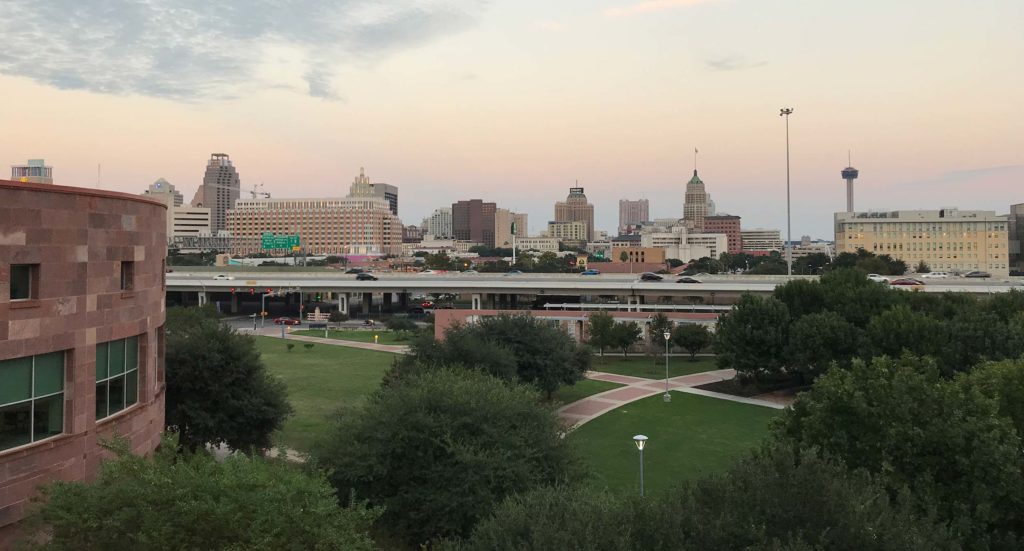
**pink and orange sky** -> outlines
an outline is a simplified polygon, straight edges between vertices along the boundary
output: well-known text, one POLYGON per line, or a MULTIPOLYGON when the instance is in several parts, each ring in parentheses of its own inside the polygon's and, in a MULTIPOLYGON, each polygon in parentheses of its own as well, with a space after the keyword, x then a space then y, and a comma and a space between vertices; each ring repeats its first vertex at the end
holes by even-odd
POLYGON ((597 228, 615 231, 619 198, 649 198, 653 217, 681 217, 684 185, 693 172, 693 148, 699 148, 698 169, 720 211, 743 216, 744 226, 785 228, 785 142, 779 107, 791 107, 793 234, 832 239, 832 212, 845 207, 841 171, 850 149, 861 174, 856 192, 858 209, 937 208, 945 206, 1003 211, 1024 197, 1024 3, 1018 0, 780 1, 748 0, 561 0, 557 2, 445 0, 331 0, 279 3, 164 1, 9 0, 0 5, 1 53, 0 152, 7 165, 41 157, 54 166, 57 183, 93 187, 102 163, 102 188, 138 193, 163 176, 191 199, 211 151, 231 154, 246 188, 261 183, 276 196, 343 196, 362 165, 372 179, 400 186, 400 215, 407 225, 458 199, 481 198, 530 214, 530 231, 540 231, 577 178, 596 207, 597 228))

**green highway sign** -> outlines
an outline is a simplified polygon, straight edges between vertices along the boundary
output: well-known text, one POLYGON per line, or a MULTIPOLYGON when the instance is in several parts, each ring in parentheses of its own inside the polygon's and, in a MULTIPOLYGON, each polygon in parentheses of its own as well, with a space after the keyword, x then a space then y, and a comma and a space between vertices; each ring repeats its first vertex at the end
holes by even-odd
POLYGON ((262 233, 261 246, 262 250, 285 249, 298 250, 300 243, 299 235, 279 235, 271 233, 262 233))

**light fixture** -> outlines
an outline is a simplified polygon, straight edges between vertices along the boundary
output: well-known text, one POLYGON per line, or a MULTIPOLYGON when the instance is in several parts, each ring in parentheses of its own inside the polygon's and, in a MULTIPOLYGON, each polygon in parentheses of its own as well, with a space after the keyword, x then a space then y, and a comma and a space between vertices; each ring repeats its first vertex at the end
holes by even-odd
POLYGON ((649 437, 641 434, 633 436, 633 440, 638 450, 643 451, 644 448, 649 437))

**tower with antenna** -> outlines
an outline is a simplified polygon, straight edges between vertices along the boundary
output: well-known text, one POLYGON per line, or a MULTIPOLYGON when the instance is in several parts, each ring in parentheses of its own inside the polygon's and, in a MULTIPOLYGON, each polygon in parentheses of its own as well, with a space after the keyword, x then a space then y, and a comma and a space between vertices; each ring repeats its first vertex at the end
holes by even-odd
POLYGON ((852 167, 852 162, 848 151, 848 166, 841 171, 842 178, 846 180, 846 212, 854 212, 854 180, 858 179, 859 172, 856 168, 852 167))

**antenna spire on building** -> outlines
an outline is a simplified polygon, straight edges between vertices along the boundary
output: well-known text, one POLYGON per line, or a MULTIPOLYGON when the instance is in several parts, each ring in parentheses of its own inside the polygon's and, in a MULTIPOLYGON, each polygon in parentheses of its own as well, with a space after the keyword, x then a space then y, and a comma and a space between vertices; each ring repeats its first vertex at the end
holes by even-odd
POLYGON ((695 146, 694 153, 694 172, 696 175, 697 171, 697 160, 698 150, 695 146))

